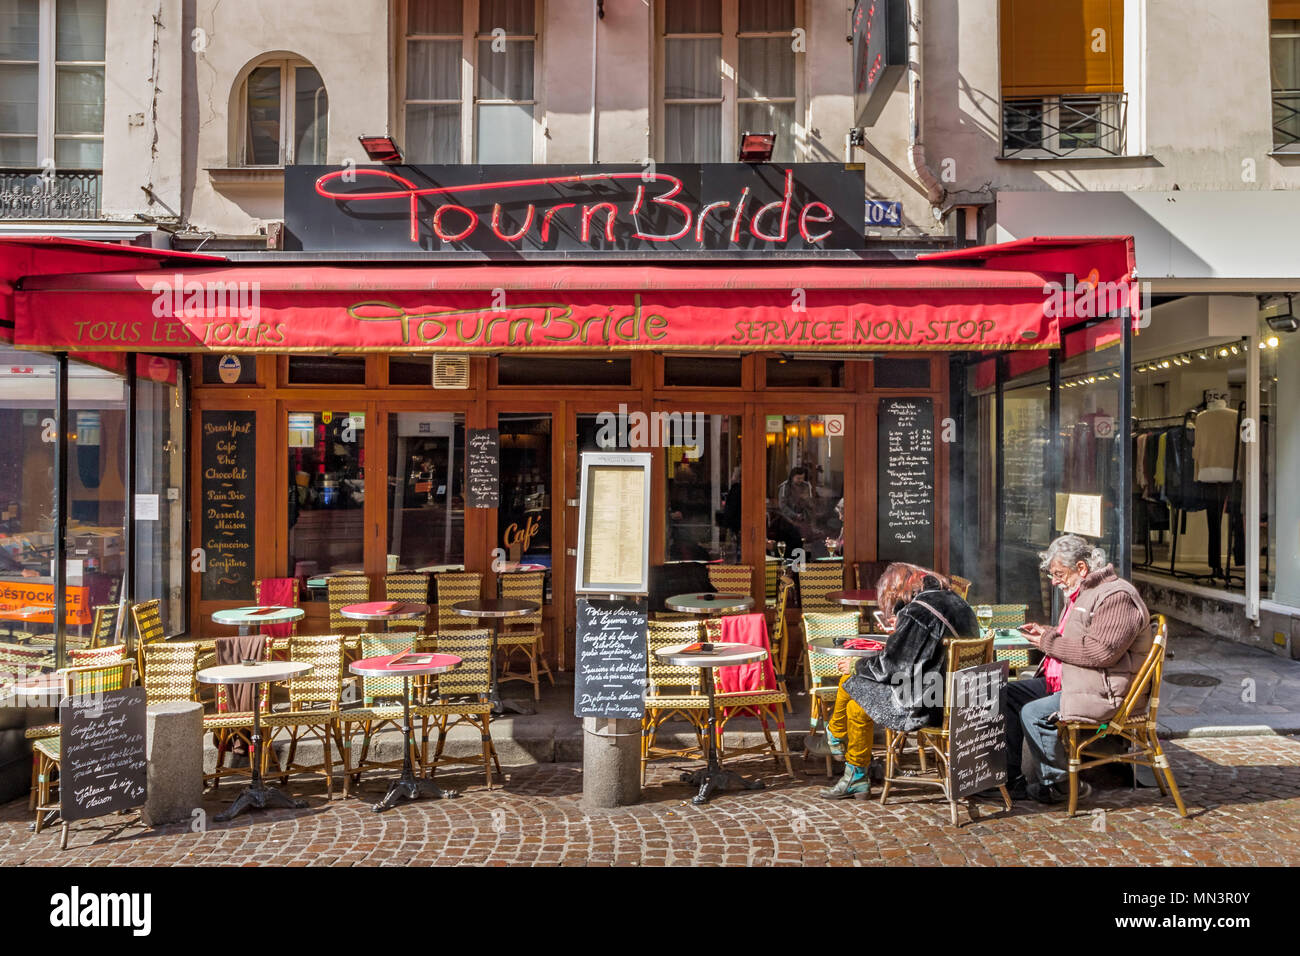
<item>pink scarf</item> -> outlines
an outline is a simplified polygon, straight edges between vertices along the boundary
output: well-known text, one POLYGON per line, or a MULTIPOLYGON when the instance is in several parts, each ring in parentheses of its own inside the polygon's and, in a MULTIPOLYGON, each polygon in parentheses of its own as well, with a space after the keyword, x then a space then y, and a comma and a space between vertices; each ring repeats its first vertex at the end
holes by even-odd
MULTIPOLYGON (((1047 690, 1049 694, 1060 692, 1062 688, 1061 676, 1062 672, 1062 665, 1061 660, 1048 656, 1045 659, 1042 674, 1046 681, 1047 690)), ((1080 588, 1071 595, 1056 629, 1058 633, 1063 633, 1066 621, 1080 593, 1080 588)))

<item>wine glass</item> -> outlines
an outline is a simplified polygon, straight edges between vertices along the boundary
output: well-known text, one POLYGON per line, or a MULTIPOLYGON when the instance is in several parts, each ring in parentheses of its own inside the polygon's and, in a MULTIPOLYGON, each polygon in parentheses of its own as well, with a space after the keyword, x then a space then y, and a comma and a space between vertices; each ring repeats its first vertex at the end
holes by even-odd
POLYGON ((991 626, 993 615, 993 608, 989 605, 978 605, 976 608, 976 616, 982 633, 987 631, 991 626))
POLYGON ((786 554, 787 548, 786 542, 782 540, 778 540, 776 544, 778 556, 781 560, 784 560, 786 554))

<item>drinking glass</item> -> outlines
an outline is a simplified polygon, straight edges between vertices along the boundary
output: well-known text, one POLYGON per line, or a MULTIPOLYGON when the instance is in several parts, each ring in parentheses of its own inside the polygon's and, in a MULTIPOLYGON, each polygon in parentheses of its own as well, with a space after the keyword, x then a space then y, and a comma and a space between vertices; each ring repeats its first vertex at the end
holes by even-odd
POLYGON ((991 626, 993 615, 993 610, 992 606, 986 605, 980 605, 976 607, 976 616, 982 633, 986 632, 991 626))

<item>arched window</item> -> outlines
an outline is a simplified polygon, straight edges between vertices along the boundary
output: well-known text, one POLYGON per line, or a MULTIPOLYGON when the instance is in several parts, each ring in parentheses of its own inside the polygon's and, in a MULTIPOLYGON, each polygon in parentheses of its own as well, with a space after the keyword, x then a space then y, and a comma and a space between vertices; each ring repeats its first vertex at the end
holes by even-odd
POLYGON ((303 59, 270 59, 260 62, 248 72, 240 92, 241 124, 237 140, 237 163, 250 166, 268 166, 325 163, 328 137, 328 96, 322 78, 316 69, 303 59))

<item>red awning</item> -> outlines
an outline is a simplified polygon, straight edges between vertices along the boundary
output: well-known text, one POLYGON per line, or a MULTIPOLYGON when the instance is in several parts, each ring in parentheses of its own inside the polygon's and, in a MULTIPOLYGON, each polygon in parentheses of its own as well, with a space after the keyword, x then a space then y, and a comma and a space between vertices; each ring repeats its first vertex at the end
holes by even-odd
POLYGON ((1099 255, 1112 245, 1132 247, 1129 239, 1063 241, 1048 253, 1029 249, 1003 258, 1000 246, 932 257, 933 262, 849 263, 610 264, 588 265, 531 263, 311 265, 306 264, 186 263, 134 271, 42 275, 24 280, 15 300, 16 342, 19 347, 74 350, 255 351, 498 351, 578 349, 777 351, 1053 348, 1074 303, 1075 280, 1047 266, 1098 263, 1094 284, 1113 281, 1112 268, 1124 255, 1099 255), (1056 302, 1053 288, 1071 290, 1056 302))

